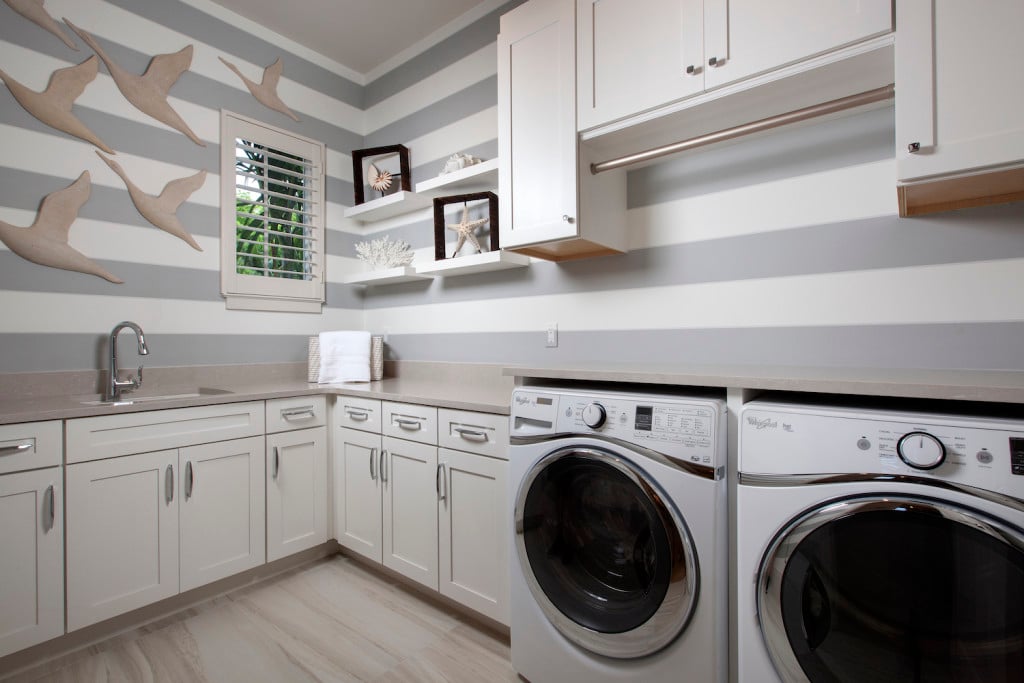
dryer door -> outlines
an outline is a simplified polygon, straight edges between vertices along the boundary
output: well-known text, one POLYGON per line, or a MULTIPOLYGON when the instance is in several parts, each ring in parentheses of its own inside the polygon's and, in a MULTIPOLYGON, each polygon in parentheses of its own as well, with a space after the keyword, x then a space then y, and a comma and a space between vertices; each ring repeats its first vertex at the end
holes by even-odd
POLYGON ((695 607, 698 584, 698 565, 692 538, 675 505, 644 471, 619 454, 592 447, 567 447, 554 451, 538 461, 522 482, 515 506, 516 551, 530 590, 551 623, 568 639, 593 653, 616 658, 635 658, 655 652, 674 640, 685 627, 695 607))
POLYGON ((762 560, 758 583, 758 613, 765 642, 781 678, 786 682, 830 683, 839 681, 906 682, 1024 682, 1024 531, 984 513, 946 501, 913 495, 866 495, 833 500, 794 519, 776 537, 762 560))

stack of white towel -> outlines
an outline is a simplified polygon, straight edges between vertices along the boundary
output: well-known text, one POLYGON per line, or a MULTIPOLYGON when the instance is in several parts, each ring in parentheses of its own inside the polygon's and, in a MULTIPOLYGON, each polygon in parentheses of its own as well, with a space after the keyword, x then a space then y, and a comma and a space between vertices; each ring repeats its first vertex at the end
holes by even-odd
POLYGON ((331 331, 319 333, 320 358, 319 383, 357 382, 370 382, 370 372, 371 334, 367 331, 331 331))

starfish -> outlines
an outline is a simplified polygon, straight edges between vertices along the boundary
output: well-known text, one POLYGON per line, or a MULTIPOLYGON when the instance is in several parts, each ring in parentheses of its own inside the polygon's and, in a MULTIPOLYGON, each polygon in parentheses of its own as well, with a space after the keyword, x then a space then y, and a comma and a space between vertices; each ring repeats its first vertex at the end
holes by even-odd
POLYGON ((4 0, 6 4, 18 13, 56 36, 69 48, 78 51, 78 47, 64 32, 44 8, 44 0, 4 0))
POLYGON ((0 78, 23 108, 40 121, 56 129, 89 142, 109 154, 116 153, 73 114, 72 105, 98 73, 98 58, 94 55, 76 66, 59 69, 53 72, 45 90, 41 92, 34 91, 21 84, 0 69, 0 78))
POLYGON ((277 94, 277 88, 283 71, 283 67, 280 57, 264 70, 262 80, 259 84, 247 78, 235 65, 221 57, 218 58, 240 78, 257 101, 267 107, 284 114, 296 121, 301 121, 285 104, 277 94))
POLYGON ((75 182, 66 188, 51 193, 43 199, 35 220, 29 228, 23 228, 0 221, 0 240, 16 254, 31 262, 56 268, 95 275, 119 285, 123 281, 107 271, 68 244, 68 235, 72 224, 91 193, 91 181, 89 171, 84 171, 75 182))
POLYGON ((457 224, 446 224, 446 227, 455 231, 458 233, 458 241, 452 256, 454 258, 467 240, 476 248, 477 253, 481 253, 482 249, 474 233, 475 229, 483 225, 488 222, 489 218, 485 218, 469 221, 469 206, 464 206, 461 222, 457 224))
POLYGON ((167 101, 170 89, 190 66, 194 47, 190 45, 175 53, 157 55, 152 58, 145 73, 141 76, 127 71, 114 62, 102 49, 94 38, 88 33, 76 26, 65 17, 63 21, 91 47, 104 63, 118 88, 127 100, 140 111, 182 133, 196 144, 205 147, 206 145, 189 127, 167 101))
POLYGON ((128 178, 125 172, 118 163, 97 152, 95 153, 124 181, 133 202, 142 216, 155 226, 181 239, 198 251, 203 250, 187 231, 177 217, 176 212, 181 204, 204 184, 207 171, 202 170, 191 176, 170 181, 165 186, 160 195, 156 196, 145 193, 128 178))

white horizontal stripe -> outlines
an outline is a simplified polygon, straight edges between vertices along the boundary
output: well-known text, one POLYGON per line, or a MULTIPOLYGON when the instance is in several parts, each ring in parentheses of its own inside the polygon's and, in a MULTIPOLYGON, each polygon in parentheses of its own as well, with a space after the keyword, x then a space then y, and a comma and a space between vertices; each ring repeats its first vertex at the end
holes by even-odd
MULTIPOLYGON (((158 23, 104 2, 90 2, 87 15, 82 13, 81 0, 51 0, 52 8, 47 6, 55 17, 65 16, 86 32, 150 56, 176 52, 190 44, 194 46, 190 71, 247 93, 245 86, 218 58, 222 56, 232 62, 249 78, 257 82, 261 82, 263 69, 267 64, 257 65, 244 61, 219 49, 172 30, 158 23)), ((362 112, 354 107, 288 79, 288 58, 284 56, 284 73, 279 84, 278 93, 284 102, 295 110, 359 133, 363 123, 362 112)), ((268 40, 267 30, 263 29, 255 34, 268 40)))
POLYGON ((631 209, 627 213, 630 249, 635 249, 739 236, 814 225, 821 225, 898 214, 895 186, 895 160, 886 160, 793 177, 631 209))
POLYGON ((659 287, 412 306, 367 310, 366 327, 396 333, 429 333, 541 331, 553 320, 563 330, 679 329, 937 323, 961 323, 1024 320, 1024 297, 992 296, 993 292, 1018 291, 1024 258, 995 261, 837 273, 659 287))
POLYGON ((327 308, 319 315, 227 310, 223 301, 203 301, 50 293, 0 291, 4 315, 0 317, 0 333, 65 333, 109 334, 110 320, 128 319, 139 323, 155 345, 160 334, 309 335, 332 329, 363 329, 363 314, 360 310, 327 308))
POLYGON ((493 106, 405 143, 414 155, 413 166, 420 166, 431 161, 446 159, 455 152, 467 149, 497 139, 497 107, 493 106))
POLYGON ((391 124, 400 119, 414 114, 424 107, 425 103, 435 102, 454 94, 497 73, 497 45, 493 43, 451 65, 432 74, 426 78, 382 101, 366 110, 366 129, 372 132, 391 124))

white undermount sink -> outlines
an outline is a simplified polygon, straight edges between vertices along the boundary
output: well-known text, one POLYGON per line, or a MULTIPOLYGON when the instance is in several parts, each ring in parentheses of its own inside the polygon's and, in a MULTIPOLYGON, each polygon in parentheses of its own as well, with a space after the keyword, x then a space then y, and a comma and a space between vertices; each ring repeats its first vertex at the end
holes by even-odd
POLYGON ((193 390, 184 390, 174 393, 155 395, 139 395, 127 394, 115 401, 110 401, 99 399, 81 401, 81 405, 96 406, 119 406, 153 402, 188 399, 217 395, 226 395, 234 393, 228 390, 204 387, 200 387, 193 390))

